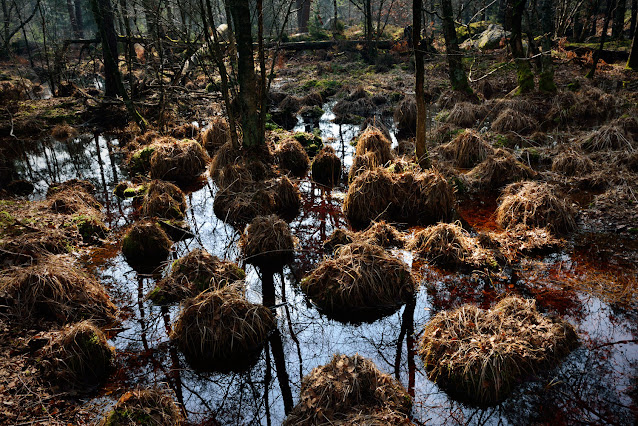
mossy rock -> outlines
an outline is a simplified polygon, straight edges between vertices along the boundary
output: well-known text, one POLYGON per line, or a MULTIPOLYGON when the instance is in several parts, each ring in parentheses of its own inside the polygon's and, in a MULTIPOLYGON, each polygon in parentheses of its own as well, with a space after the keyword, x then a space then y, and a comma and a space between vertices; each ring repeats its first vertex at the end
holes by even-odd
POLYGON ((130 175, 146 175, 150 170, 150 162, 152 155, 155 151, 156 147, 152 145, 141 148, 134 152, 128 163, 128 167, 130 175))
POLYGON ((103 221, 96 217, 85 215, 78 215, 73 217, 73 221, 77 228, 84 242, 89 243, 94 242, 99 239, 105 238, 108 231, 108 228, 103 221))
POLYGON ((323 143, 320 136, 315 135, 310 133, 302 132, 296 132, 293 136, 304 148, 308 154, 311 158, 315 156, 323 147, 323 143))

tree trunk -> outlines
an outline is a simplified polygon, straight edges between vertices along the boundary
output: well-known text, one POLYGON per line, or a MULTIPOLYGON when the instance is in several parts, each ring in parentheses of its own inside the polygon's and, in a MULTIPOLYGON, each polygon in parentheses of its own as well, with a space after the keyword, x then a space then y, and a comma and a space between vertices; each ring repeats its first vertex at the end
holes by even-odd
POLYGON ((636 29, 636 22, 638 18, 638 0, 632 0, 631 10, 631 14, 630 31, 629 36, 633 41, 635 31, 636 29))
POLYGON ((612 29, 612 39, 623 39, 624 33, 624 27, 626 7, 626 0, 616 0, 617 2, 614 15, 612 29))
POLYGON ((539 79, 539 89, 544 92, 555 93, 557 89, 554 79, 554 68, 551 53, 552 41, 552 37, 554 29, 554 15, 553 0, 540 0, 540 19, 542 32, 543 32, 541 41, 542 53, 541 71, 539 79))
POLYGON ((83 13, 82 9, 81 0, 75 0, 74 2, 76 23, 78 28, 78 32, 79 38, 84 38, 84 32, 83 13))
MULTIPOLYGON (((338 9, 337 0, 333 0, 333 34, 337 34, 338 30, 338 9)), ((638 0, 634 0, 637 1, 638 1, 638 0)))
POLYGON ((308 24, 310 17, 310 7, 311 5, 310 0, 296 0, 297 16, 298 30, 300 33, 304 33, 308 32, 308 24))
POLYGON ((603 50, 606 39, 613 8, 615 1, 613 0, 608 0, 607 3, 603 26, 599 47, 594 53, 593 58, 593 62, 592 67, 588 73, 586 74, 586 78, 593 79, 596 70, 597 64, 600 58, 601 52, 603 50))
POLYGON ((638 70, 638 31, 634 31, 631 49, 628 61, 626 67, 629 69, 636 71, 638 70))
POLYGON ((238 67, 237 71, 240 90, 238 99, 240 108, 243 138, 242 142, 245 147, 255 147, 264 143, 265 136, 260 130, 257 106, 257 89, 254 65, 251 25, 250 0, 227 0, 232 18, 238 55, 238 67))
POLYGON ((7 4, 7 0, 0 0, 0 4, 2 8, 3 14, 3 39, 4 43, 3 50, 3 55, 8 56, 10 51, 9 45, 10 37, 10 18, 9 9, 7 4))
POLYGON ((78 27, 75 14, 75 10, 74 5, 72 0, 66 0, 67 11, 69 16, 69 19, 74 37, 76 38, 80 38, 79 30, 78 27))
MULTIPOLYGON (((458 46, 458 41, 453 17, 452 0, 441 0, 443 27, 446 49, 446 55, 449 68, 449 74, 451 85, 453 90, 461 91, 472 94, 473 92, 469 85, 466 73, 463 66, 462 59, 462 54, 458 46)), ((417 33, 415 27, 415 34, 417 33)))
POLYGON ((518 94, 532 92, 534 88, 534 79, 529 62, 526 57, 522 42, 522 16, 525 6, 526 0, 509 0, 506 8, 505 27, 511 32, 510 41, 510 46, 517 68, 518 94))
POLYGON ((420 47, 421 33, 421 18, 422 0, 413 0, 413 42, 415 61, 415 92, 417 111, 416 140, 416 159, 419 164, 426 165, 428 160, 427 156, 426 139, 427 112, 424 94, 424 66, 423 51, 420 47))
POLYGON ((373 18, 372 13, 372 9, 371 0, 364 0, 365 33, 368 61, 372 62, 376 55, 376 47, 372 44, 373 38, 373 24, 372 20, 373 18))

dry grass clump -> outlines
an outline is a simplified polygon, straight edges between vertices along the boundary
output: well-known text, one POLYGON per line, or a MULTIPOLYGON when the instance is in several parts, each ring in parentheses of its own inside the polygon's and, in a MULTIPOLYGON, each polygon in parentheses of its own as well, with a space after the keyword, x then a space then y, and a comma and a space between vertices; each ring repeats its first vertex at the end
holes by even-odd
POLYGON ((271 152, 270 144, 265 144, 252 149, 240 147, 235 147, 230 141, 220 147, 211 162, 210 173, 211 177, 220 188, 227 187, 218 180, 226 167, 233 166, 240 166, 250 173, 250 179, 257 181, 266 179, 274 175, 271 166, 274 162, 273 154, 271 152))
POLYGON ((40 367, 46 377, 55 384, 63 384, 68 387, 85 389, 94 387, 102 383, 108 376, 114 365, 115 351, 108 343, 104 333, 90 321, 83 321, 66 327, 54 335, 51 341, 41 352, 42 361, 40 367))
POLYGON ((517 110, 510 108, 506 108, 498 114, 491 127, 492 130, 500 133, 513 132, 521 134, 529 134, 535 131, 538 127, 538 122, 533 118, 517 110))
POLYGON ((407 265, 379 246, 365 242, 356 242, 340 247, 336 252, 334 258, 327 259, 320 263, 315 270, 300 283, 301 288, 311 300, 327 314, 348 321, 365 321, 378 318, 394 311, 413 297, 416 287, 407 265))
POLYGON ((359 232, 354 232, 340 228, 335 229, 329 237, 324 241, 323 246, 325 250, 332 252, 339 247, 356 241, 388 248, 393 247, 403 248, 405 244, 405 238, 403 234, 390 224, 382 220, 378 222, 373 222, 366 230, 359 232))
POLYGON ((142 215, 147 218, 178 219, 183 219, 187 208, 185 195, 178 187, 171 183, 158 180, 153 180, 149 185, 142 204, 142 215))
POLYGON ((392 173, 382 168, 378 168, 363 173, 351 183, 343 205, 343 210, 351 225, 357 228, 363 228, 369 225, 371 221, 383 219, 398 223, 417 224, 428 224, 449 219, 453 211, 454 201, 453 192, 446 180, 436 171, 392 173))
POLYGON ((568 232, 576 229, 576 211, 554 185, 544 183, 527 181, 511 184, 504 189, 499 201, 499 205, 496 211, 496 220, 500 227, 507 229, 520 224, 530 228, 548 228, 552 233, 559 234, 568 232))
POLYGON ((55 140, 60 141, 66 141, 71 138, 76 137, 78 134, 77 130, 67 124, 59 124, 54 127, 51 131, 51 135, 55 140))
POLYGON ((352 232, 346 229, 340 228, 336 228, 331 234, 323 243, 323 247, 327 252, 332 253, 336 249, 341 246, 349 244, 354 241, 353 234, 352 232))
POLYGON ((136 136, 133 141, 133 144, 137 146, 144 146, 152 144, 155 140, 161 137, 161 136, 157 131, 153 130, 149 130, 143 134, 136 136))
POLYGON ((594 152, 612 150, 620 150, 633 151, 633 139, 620 126, 606 125, 602 125, 599 129, 592 132, 585 136, 581 143, 582 149, 588 152, 594 152))
POLYGON ((190 297, 194 297, 208 289, 216 290, 245 278, 245 272, 236 263, 220 259, 210 254, 203 249, 196 249, 173 263, 170 273, 157 283, 156 287, 149 293, 148 298, 158 304, 169 304, 190 297))
POLYGON ((470 185, 480 189, 497 189, 509 183, 520 180, 535 178, 537 174, 534 170, 518 161, 512 153, 502 149, 497 149, 494 154, 488 156, 486 160, 482 162, 465 175, 466 180, 470 185))
POLYGON ((67 191, 68 190, 72 190, 78 192, 82 192, 90 195, 94 195, 96 191, 94 185, 90 182, 86 180, 75 179, 71 179, 61 183, 51 183, 47 189, 46 197, 50 197, 58 193, 67 191))
POLYGON ((478 114, 478 110, 477 106, 471 103, 467 102, 459 102, 454 105, 446 119, 446 122, 460 127, 467 128, 474 126, 479 118, 478 114))
POLYGON ((356 147, 356 155, 359 156, 369 153, 374 153, 378 164, 383 165, 394 159, 391 148, 391 143, 383 134, 380 130, 374 127, 369 127, 359 136, 356 147))
POLYGON ((182 412, 174 401, 173 397, 161 390, 157 389, 140 389, 127 392, 120 398, 115 406, 100 422, 100 426, 135 426, 139 425, 176 426, 180 426, 184 424, 182 412))
POLYGON ((567 176, 579 176, 592 172, 594 167, 593 161, 588 157, 574 150, 570 150, 562 152, 553 159, 552 164, 552 171, 561 173, 567 176))
POLYGON ((219 371, 244 369, 251 364, 259 353, 269 334, 276 326, 274 316, 270 309, 247 301, 240 286, 232 285, 218 290, 204 292, 192 299, 187 300, 172 328, 170 337, 184 354, 188 362, 197 369, 219 371))
POLYGON ((37 319, 49 320, 62 324, 72 321, 91 319, 102 324, 108 324, 114 322, 117 309, 110 300, 102 285, 93 277, 84 271, 74 266, 71 259, 63 255, 51 255, 40 258, 37 263, 26 267, 6 270, 0 276, 0 296, 1 304, 8 307, 8 312, 16 319, 22 321, 33 322, 37 319))
POLYGON ((202 133, 202 144, 211 157, 215 154, 220 147, 227 143, 230 139, 230 128, 227 119, 221 116, 214 116, 210 121, 209 125, 202 133))
POLYGON ((286 176, 283 176, 278 178, 269 180, 265 182, 265 186, 273 193, 275 203, 273 212, 286 221, 292 221, 299 214, 301 207, 301 195, 297 186, 286 176))
POLYGON ((459 134, 449 143, 441 147, 442 152, 449 158, 453 160, 455 166, 463 168, 470 168, 485 160, 489 155, 494 153, 493 149, 484 139, 479 133, 471 129, 467 129, 459 134))
POLYGON ((129 265, 139 272, 150 272, 157 268, 161 263, 167 259, 172 245, 171 241, 164 230, 156 223, 152 221, 141 221, 136 223, 127 231, 122 240, 122 252, 129 265))
POLYGON ((425 327, 423 335, 419 343, 419 354, 423 360, 429 377, 455 397, 480 406, 494 405, 505 399, 517 385, 527 377, 556 366, 559 361, 578 345, 578 338, 571 324, 561 320, 545 317, 536 310, 535 301, 510 297, 502 300, 490 310, 483 310, 472 305, 465 305, 453 311, 444 311, 437 314, 425 327))
MULTIPOLYGON (((287 426, 298 425, 357 424, 373 425, 378 423, 354 422, 353 419, 375 419, 384 418, 380 413, 384 413, 386 419, 405 419, 410 412, 412 405, 411 398, 403 386, 389 375, 381 372, 372 361, 357 354, 353 356, 339 355, 335 354, 330 363, 313 369, 302 381, 299 402, 289 414, 283 424, 287 426), (353 423, 347 423, 348 419, 353 423)), ((388 424, 398 424, 393 422, 388 424)))
POLYGON ((545 228, 532 228, 519 224, 501 233, 493 233, 488 236, 489 239, 497 244, 501 253, 511 262, 517 261, 521 255, 534 255, 545 254, 557 251, 565 245, 565 241, 555 237, 549 229, 545 228))
POLYGON ((281 168, 286 171, 290 172, 293 176, 300 177, 304 177, 310 168, 310 161, 308 155, 302 145, 295 138, 288 138, 279 144, 279 145, 275 151, 275 155, 281 168))
POLYGON ((419 255, 428 261, 441 266, 454 268, 463 267, 479 267, 492 266, 496 263, 494 257, 480 245, 476 238, 471 237, 469 233, 458 222, 454 224, 442 223, 427 228, 416 233, 408 245, 409 249, 414 251, 419 255))
POLYGON ((353 160, 353 163, 349 171, 348 178, 349 182, 351 182, 358 176, 367 170, 371 170, 379 166, 376 154, 372 152, 368 152, 362 155, 356 155, 353 160))
POLYGON ((577 93, 569 91, 561 92, 554 97, 552 105, 547 116, 549 120, 556 122, 573 123, 583 124, 593 121, 598 121, 607 119, 609 115, 615 112, 617 104, 617 100, 612 95, 608 94, 597 88, 590 87, 577 93))
POLYGON ((336 154, 335 150, 330 146, 324 146, 315 157, 312 162, 311 168, 313 181, 325 186, 332 187, 338 184, 340 180, 342 171, 341 168, 341 160, 336 154))
POLYGON ((150 176, 154 179, 159 179, 183 183, 189 183, 197 179, 206 169, 209 156, 201 145, 197 142, 193 140, 182 140, 155 144, 155 148, 150 158, 150 176))
POLYGON ((200 140, 200 130, 198 126, 192 123, 187 123, 182 125, 181 125, 171 129, 170 136, 177 139, 187 139, 200 140))
POLYGON ((285 265, 292 262, 294 255, 295 240, 287 223, 274 215, 256 217, 248 226, 244 234, 242 234, 239 244, 246 262, 254 265, 262 269, 273 270, 279 270, 285 265))
POLYGON ((417 112, 416 100, 412 97, 405 97, 397 106, 394 112, 394 122, 400 132, 416 132, 417 112))

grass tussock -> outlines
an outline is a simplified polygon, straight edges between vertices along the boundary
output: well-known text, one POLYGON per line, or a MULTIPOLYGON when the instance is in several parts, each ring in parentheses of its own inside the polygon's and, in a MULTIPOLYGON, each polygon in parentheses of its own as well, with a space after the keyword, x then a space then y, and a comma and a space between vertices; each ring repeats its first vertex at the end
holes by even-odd
POLYGON ((394 157, 391 148, 391 142, 383 134, 380 130, 374 127, 369 127, 359 136, 356 147, 356 155, 359 156, 369 153, 373 153, 375 156, 378 164, 383 165, 391 161, 394 157))
POLYGON ((184 354, 188 362, 194 367, 201 370, 231 370, 244 368, 254 360, 254 355, 259 353, 270 332, 275 328, 275 319, 271 310, 262 305, 252 304, 245 299, 242 288, 236 284, 213 291, 207 291, 192 299, 186 301, 172 329, 170 336, 184 354))
POLYGON ((357 354, 353 356, 334 355, 330 363, 313 369, 302 381, 299 403, 295 406, 284 422, 284 426, 301 425, 348 424, 401 424, 406 421, 412 406, 412 399, 402 385, 389 375, 381 372, 372 361, 357 354), (380 420, 394 420, 390 423, 367 423, 371 420, 380 420), (361 423, 357 421, 366 419, 361 423))
POLYGON ((51 135, 55 140, 63 142, 68 140, 77 136, 78 134, 77 130, 67 124, 59 124, 54 127, 51 131, 51 135))
POLYGON ((343 210, 351 225, 357 228, 365 228, 373 221, 383 219, 397 223, 418 224, 428 224, 450 219, 452 215, 455 201, 452 189, 444 178, 436 171, 392 173, 382 168, 378 168, 363 173, 352 182, 346 195, 343 210))
POLYGON ((0 298, 2 305, 7 306, 9 315, 16 320, 32 323, 38 320, 47 320, 62 324, 89 319, 101 324, 109 324, 115 321, 117 309, 110 300, 103 286, 92 276, 75 266, 69 257, 62 255, 52 255, 41 258, 36 264, 21 268, 8 269, 0 275, 0 298))
POLYGON ((398 130, 405 133, 409 132, 416 133, 417 113, 416 101, 413 97, 409 96, 403 99, 397 106, 394 112, 394 122, 398 130))
POLYGON ((443 154, 447 157, 451 159, 456 167, 467 168, 473 167, 485 160, 489 155, 494 153, 493 149, 484 139, 479 133, 471 129, 467 129, 459 134, 449 143, 441 147, 443 154))
POLYGON ((303 279, 300 285, 302 289, 311 300, 327 314, 348 321, 357 322, 379 317, 394 311, 413 297, 416 287, 407 265, 379 246, 365 242, 356 242, 338 248, 333 258, 324 259, 310 275, 303 279))
POLYGON ((593 171, 594 167, 593 161, 588 157, 574 150, 567 150, 569 151, 564 151, 553 158, 552 165, 552 171, 561 173, 567 176, 582 176, 593 171))
POLYGON ((482 247, 476 238, 470 236, 469 232, 462 228, 459 222, 453 224, 443 223, 428 227, 416 233, 408 245, 408 249, 412 250, 427 261, 440 266, 451 268, 468 267, 472 268, 491 267, 495 265, 496 261, 489 251, 482 247))
POLYGON ((508 229, 518 225, 522 225, 528 228, 547 228, 556 235, 572 231, 576 228, 576 211, 566 198, 552 185, 545 183, 527 181, 509 185, 504 189, 499 201, 499 205, 496 211, 496 221, 503 229, 508 229))
POLYGON ((331 253, 335 251, 338 247, 349 244, 355 241, 362 242, 388 248, 394 247, 399 248, 403 248, 406 242, 404 234, 388 223, 382 220, 378 222, 373 222, 366 230, 359 232, 354 232, 340 228, 335 229, 329 237, 323 244, 324 249, 331 253))
POLYGON ((367 170, 371 170, 379 166, 378 160, 376 155, 372 152, 368 152, 362 155, 356 155, 353 160, 353 163, 349 171, 348 178, 350 183, 358 176, 367 170))
POLYGON ((184 424, 184 419, 181 411, 171 395, 159 389, 139 389, 126 392, 118 401, 114 408, 100 421, 100 426, 110 426, 163 425, 180 426, 184 424))
POLYGON ((230 128, 227 119, 221 116, 214 116, 210 121, 208 126, 202 133, 202 144, 210 156, 214 155, 220 147, 230 141, 230 128))
POLYGON ((510 108, 506 108, 500 112, 492 124, 491 130, 500 133, 513 132, 519 134, 530 134, 538 129, 538 122, 532 117, 518 110, 510 108))
POLYGON ((289 173, 293 176, 301 178, 306 175, 310 167, 310 161, 308 155, 302 145, 295 138, 288 138, 281 142, 275 151, 276 158, 281 169, 289 173))
POLYGON ((256 217, 248 226, 245 232, 241 237, 239 244, 246 262, 254 265, 262 269, 273 270, 278 270, 288 263, 291 263, 294 258, 294 252, 295 240, 287 223, 274 215, 256 217))
POLYGON ((190 297, 194 297, 208 289, 216 290, 245 278, 245 272, 236 263, 220 259, 210 254, 203 249, 195 249, 174 262, 168 275, 157 283, 156 287, 149 293, 148 298, 157 304, 168 304, 183 300, 190 297))
POLYGON ((440 312, 426 325, 419 346, 419 354, 424 362, 428 377, 459 399, 481 406, 495 405, 506 398, 521 380, 553 367, 577 346, 578 338, 572 326, 564 321, 545 317, 537 311, 533 300, 527 300, 516 297, 509 297, 501 301, 489 310, 483 310, 472 305, 465 305, 455 310, 440 312))
POLYGON ((176 141, 157 144, 150 158, 150 176, 154 179, 159 179, 181 183, 190 183, 198 179, 201 174, 205 172, 209 158, 202 145, 194 140, 185 139, 181 141, 176 141))
POLYGON ((242 148, 233 146, 230 141, 220 147, 211 162, 210 173, 211 177, 222 190, 227 187, 228 183, 220 181, 220 176, 228 166, 239 166, 246 170, 250 173, 250 178, 254 181, 264 180, 273 177, 274 175, 271 165, 274 164, 274 158, 271 149, 270 144, 265 144, 259 147, 252 149, 242 148))
POLYGON ((555 252, 564 247, 565 241, 554 236, 554 234, 547 228, 530 228, 520 224, 509 228, 506 232, 489 234, 488 238, 497 244, 501 253, 511 262, 518 261, 522 256, 539 255, 555 252))
POLYGON ((534 170, 517 160, 514 155, 507 151, 502 149, 498 149, 464 176, 469 185, 478 189, 498 189, 509 183, 517 181, 535 178, 537 174, 534 170))
POLYGON ((155 270, 168 256, 173 243, 169 238, 164 230, 156 223, 152 221, 141 221, 136 223, 127 230, 122 240, 122 252, 129 265, 139 272, 149 272, 155 270))
POLYGON ((459 102, 461 103, 456 103, 449 113, 446 119, 446 122, 462 128, 469 128, 475 125, 479 118, 479 107, 469 102, 459 102))
POLYGON ((141 212, 144 217, 149 218, 172 219, 180 220, 184 218, 187 206, 184 193, 175 185, 171 183, 158 180, 153 180, 149 185, 142 204, 141 212))
POLYGON ((68 326, 53 335, 48 345, 43 348, 40 354, 41 359, 40 369, 48 380, 58 385, 63 384, 66 388, 86 389, 93 388, 104 382, 112 370, 115 358, 115 349, 109 345, 103 332, 91 322, 87 320, 68 326))
POLYGON ((337 186, 340 180, 342 172, 340 159, 336 154, 335 150, 330 146, 324 146, 315 157, 312 162, 311 168, 313 181, 325 186, 330 187, 337 186))
POLYGON ((620 126, 606 125, 602 125, 599 129, 592 132, 585 136, 581 142, 582 149, 587 152, 611 151, 618 151, 622 150, 629 151, 633 151, 633 140, 629 134, 620 126))
POLYGON ((170 136, 177 139, 187 139, 200 140, 201 137, 200 132, 200 127, 192 123, 187 123, 174 127, 170 132, 170 136))

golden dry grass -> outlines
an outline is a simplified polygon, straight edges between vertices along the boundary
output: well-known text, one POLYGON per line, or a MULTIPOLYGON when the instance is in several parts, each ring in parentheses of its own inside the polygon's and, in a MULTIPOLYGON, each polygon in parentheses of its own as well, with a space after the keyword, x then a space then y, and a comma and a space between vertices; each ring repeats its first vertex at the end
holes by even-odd
POLYGON ((172 329, 170 337, 184 354, 188 362, 194 367, 201 370, 224 370, 244 367, 254 359, 254 355, 259 353, 269 334, 276 326, 275 319, 271 310, 262 305, 252 304, 245 299, 242 286, 230 285, 214 291, 206 291, 196 297, 186 301, 172 329))
POLYGON ((184 424, 184 419, 181 411, 170 394, 159 389, 152 388, 150 389, 139 389, 127 392, 120 398, 115 406, 100 422, 100 426, 138 426, 142 424, 146 425, 161 426, 180 426, 184 424))
POLYGON ((411 410, 412 400, 402 385, 389 375, 381 372, 373 362, 357 354, 353 356, 335 355, 329 364, 317 367, 304 377, 301 385, 300 400, 284 422, 284 426, 301 425, 359 424, 371 425, 380 423, 368 423, 384 419, 392 422, 383 424, 409 424, 406 419, 411 410))
POLYGON ((610 150, 617 151, 621 150, 628 151, 633 151, 633 139, 621 126, 607 125, 603 125, 598 129, 587 134, 581 142, 581 148, 587 152, 609 151, 610 150))
POLYGON ((274 271, 281 269, 284 265, 291 263, 294 258, 295 239, 292 234, 290 228, 286 222, 280 219, 275 215, 258 216, 249 224, 241 238, 239 244, 246 263, 252 264, 259 267, 263 270, 274 271))
POLYGON ((530 228, 546 228, 556 235, 572 231, 576 228, 576 211, 569 201, 552 185, 546 183, 528 181, 511 184, 504 189, 499 201, 499 205, 495 213, 497 222, 502 228, 506 229, 521 225, 530 228))
POLYGON ((21 268, 14 268, 3 271, 0 277, 0 299, 3 305, 7 306, 10 316, 16 320, 28 322, 34 322, 39 319, 54 321, 62 324, 72 321, 78 321, 84 319, 91 319, 100 324, 109 324, 115 321, 117 309, 110 300, 103 286, 91 275, 75 266, 71 258, 63 255, 49 255, 41 258, 36 264, 21 268))
POLYGON ((230 128, 227 119, 221 116, 214 116, 210 121, 208 126, 202 133, 202 144, 207 151, 212 157, 217 151, 217 150, 230 140, 230 128))
POLYGON ((181 141, 174 141, 154 144, 155 149, 150 158, 150 176, 154 179, 159 179, 183 183, 189 183, 197 179, 200 175, 206 171, 209 156, 201 145, 197 141, 185 139, 181 141))
POLYGON ((590 158, 574 150, 570 150, 568 151, 564 151, 553 158, 552 165, 552 171, 561 173, 567 176, 582 176, 593 171, 594 167, 594 163, 590 158))
POLYGON ((348 176, 348 180, 350 183, 358 176, 367 170, 371 170, 379 166, 378 160, 376 155, 372 152, 369 152, 362 155, 357 155, 354 157, 352 166, 350 168, 348 176))
POLYGON ((309 298, 327 314, 348 321, 357 322, 384 315, 397 309, 413 297, 416 287, 407 265, 379 246, 365 242, 356 241, 337 249, 333 258, 325 259, 305 278, 301 281, 300 286, 309 298))
POLYGON ((308 155, 302 145, 295 138, 287 138, 279 144, 275 152, 278 163, 281 169, 288 172, 293 176, 298 177, 304 177, 310 168, 310 161, 308 155))
POLYGON ((158 304, 170 304, 190 297, 194 297, 203 291, 210 289, 215 290, 244 279, 246 274, 236 263, 220 259, 210 254, 203 249, 196 249, 174 262, 168 275, 157 283, 154 289, 149 293, 148 298, 158 304))
POLYGON ((115 349, 109 345, 103 332, 90 321, 84 321, 68 326, 53 335, 48 345, 43 348, 39 355, 42 359, 38 366, 48 380, 58 385, 62 384, 66 387, 84 389, 95 387, 106 379, 114 366, 115 354, 115 349))
POLYGON ((352 182, 347 192, 343 207, 344 213, 353 227, 358 228, 365 228, 373 221, 383 219, 397 223, 418 224, 427 224, 450 219, 455 204, 453 192, 445 179, 436 171, 392 173, 382 168, 377 168, 363 173, 352 182))
POLYGON ((384 165, 389 162, 394 158, 391 148, 391 142, 382 132, 382 131, 374 127, 367 127, 358 138, 356 146, 356 155, 359 156, 369 153, 373 153, 375 155, 377 163, 381 165, 384 165))
POLYGON ((405 244, 405 238, 404 234, 383 220, 378 222, 373 222, 366 230, 359 232, 355 232, 340 228, 335 229, 329 237, 323 244, 324 249, 332 253, 336 248, 356 241, 388 248, 393 247, 402 248, 405 244))
POLYGON ((464 176, 469 185, 478 189, 498 189, 509 183, 517 181, 535 178, 537 174, 534 170, 517 160, 514 155, 507 151, 502 149, 498 149, 464 176))
POLYGON ((480 245, 477 239, 473 237, 457 222, 453 224, 443 223, 428 227, 423 230, 417 232, 408 244, 408 249, 412 250, 427 261, 440 266, 453 268, 466 267, 474 268, 479 267, 493 267, 496 263, 494 256, 487 250, 480 245))
POLYGON ((78 134, 77 130, 65 123, 65 124, 56 125, 51 131, 51 135, 55 140, 62 141, 67 141, 67 140, 77 136, 78 134))
POLYGON ((446 119, 446 122, 463 128, 469 128, 474 126, 479 118, 479 107, 469 102, 459 102, 454 105, 446 119))
POLYGON ((490 310, 483 310, 471 305, 465 305, 455 310, 439 312, 426 326, 419 343, 419 354, 423 360, 429 378, 438 384, 455 397, 479 406, 495 405, 507 397, 517 385, 526 378, 556 366, 558 362, 577 346, 578 338, 572 326, 564 321, 543 316, 536 310, 535 301, 512 297, 502 300, 490 310))
POLYGON ((192 123, 187 123, 174 127, 170 132, 170 136, 171 136, 177 139, 188 139, 199 140, 201 135, 200 134, 200 130, 198 126, 192 123))
POLYGON ((416 102, 413 97, 409 96, 403 99, 397 106, 393 115, 395 124, 401 132, 416 132, 417 112, 416 102))
POLYGON ((456 167, 467 168, 473 167, 485 160, 489 155, 494 153, 494 150, 479 133, 471 129, 467 129, 458 135, 449 143, 441 147, 443 154, 447 157, 451 159, 456 167))
POLYGON ((495 131, 500 133, 513 132, 520 134, 529 134, 538 129, 538 123, 534 118, 529 116, 524 113, 512 108, 506 108, 500 112, 494 121, 491 126, 492 131, 495 131))

